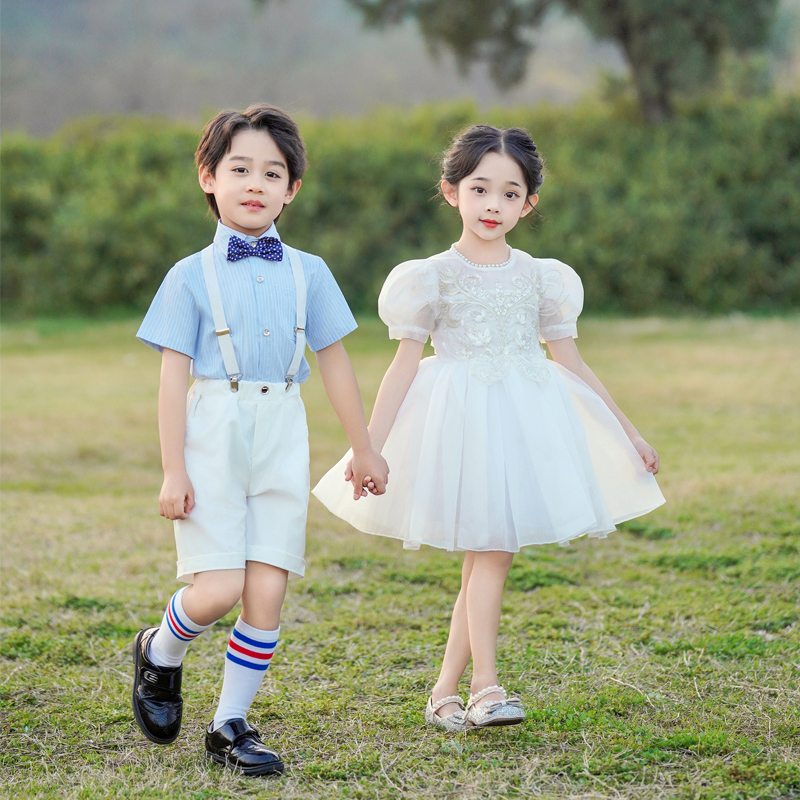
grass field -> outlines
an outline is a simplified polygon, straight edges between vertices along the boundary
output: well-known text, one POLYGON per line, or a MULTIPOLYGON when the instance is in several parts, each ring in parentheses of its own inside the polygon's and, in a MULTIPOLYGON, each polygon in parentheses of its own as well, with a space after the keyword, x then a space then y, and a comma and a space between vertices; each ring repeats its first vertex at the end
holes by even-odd
MULTIPOLYGON (((668 504, 602 541, 530 549, 516 558, 506 595, 498 652, 501 680, 523 697, 529 719, 519 727, 451 737, 423 726, 423 706, 439 664, 459 575, 459 557, 434 551, 403 552, 398 543, 355 533, 311 499, 307 578, 291 584, 283 621, 284 636, 250 718, 285 758, 288 773, 278 780, 243 779, 204 763, 201 737, 220 689, 224 647, 235 611, 192 645, 185 663, 185 724, 178 743, 162 748, 144 741, 130 717, 131 638, 143 624, 156 624, 176 583, 171 525, 157 516, 160 464, 156 425, 158 356, 133 340, 137 321, 19 323, 2 328, 3 599, 0 650, 0 794, 9 797, 98 798, 337 798, 800 798, 800 318, 760 320, 743 317, 714 320, 589 320, 581 325, 581 352, 662 457, 660 482, 668 504)), ((315 374, 304 389, 312 439, 312 479, 342 455, 344 439, 315 374)), ((369 406, 392 352, 381 325, 368 321, 347 342, 369 406)))

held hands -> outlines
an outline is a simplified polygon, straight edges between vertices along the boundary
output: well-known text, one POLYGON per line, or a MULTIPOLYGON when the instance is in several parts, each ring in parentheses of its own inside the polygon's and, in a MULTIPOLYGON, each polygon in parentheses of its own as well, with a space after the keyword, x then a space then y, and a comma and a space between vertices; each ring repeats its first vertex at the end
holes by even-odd
POLYGON ((348 462, 345 469, 345 481, 352 482, 354 492, 353 496, 354 500, 367 495, 367 491, 375 495, 380 495, 385 493, 388 481, 389 467, 384 458, 372 448, 363 453, 355 454, 348 462))
POLYGON ((659 456, 655 449, 651 446, 641 437, 637 437, 631 441, 641 457, 646 467, 647 471, 653 474, 657 474, 659 470, 659 456))
POLYGON ((164 480, 159 497, 159 515, 171 520, 180 519, 187 519, 195 504, 194 491, 187 473, 183 472, 165 474, 164 480))

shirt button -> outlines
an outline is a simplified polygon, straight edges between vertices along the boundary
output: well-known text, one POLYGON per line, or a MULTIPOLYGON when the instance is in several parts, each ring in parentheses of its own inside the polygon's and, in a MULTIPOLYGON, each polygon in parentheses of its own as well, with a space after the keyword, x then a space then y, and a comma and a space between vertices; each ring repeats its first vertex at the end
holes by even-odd
POLYGON ((261 276, 259 275, 256 280, 258 281, 256 282, 262 283, 264 279, 263 276, 261 276))
POLYGON ((270 330, 265 328, 262 332, 263 336, 265 336, 265 337, 270 335, 270 330))

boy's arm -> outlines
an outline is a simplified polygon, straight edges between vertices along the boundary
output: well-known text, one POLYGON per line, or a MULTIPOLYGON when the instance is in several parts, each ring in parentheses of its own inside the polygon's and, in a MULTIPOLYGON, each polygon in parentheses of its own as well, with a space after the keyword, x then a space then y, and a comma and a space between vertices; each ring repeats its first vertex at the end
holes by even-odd
POLYGON ((576 375, 592 388, 595 392, 605 403, 618 420, 626 434, 641 457, 648 471, 655 474, 659 471, 659 455, 643 438, 635 427, 616 404, 601 382, 583 360, 573 338, 565 338, 546 342, 554 361, 576 375))
POLYGON ((163 348, 158 407, 159 429, 164 479, 159 498, 159 513, 170 520, 186 519, 194 506, 194 492, 185 467, 184 453, 186 416, 186 397, 189 380, 190 357, 176 351, 163 348))
POLYGON ((361 397, 353 368, 341 340, 317 351, 316 356, 321 378, 332 406, 346 432, 353 451, 353 478, 354 500, 367 494, 363 487, 365 478, 369 477, 374 486, 376 494, 383 494, 388 480, 389 468, 382 456, 374 449, 366 424, 361 397))

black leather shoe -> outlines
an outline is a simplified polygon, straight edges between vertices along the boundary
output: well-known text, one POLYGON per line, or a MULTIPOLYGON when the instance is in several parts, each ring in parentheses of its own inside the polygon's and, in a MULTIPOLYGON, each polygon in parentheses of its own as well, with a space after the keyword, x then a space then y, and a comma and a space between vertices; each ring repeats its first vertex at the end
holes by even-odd
POLYGON ((157 631, 158 627, 144 629, 138 633, 134 640, 133 655, 135 670, 132 699, 132 705, 135 719, 139 727, 148 739, 159 744, 170 744, 179 736, 181 726, 183 705, 181 693, 182 666, 171 668, 154 665, 146 656, 150 641, 157 631))
POLYGON ((284 765, 278 754, 263 744, 257 731, 243 719, 237 718, 228 721, 217 730, 212 732, 213 722, 208 725, 205 736, 205 747, 207 757, 220 764, 224 765, 230 769, 248 776, 259 776, 283 773, 284 765))

